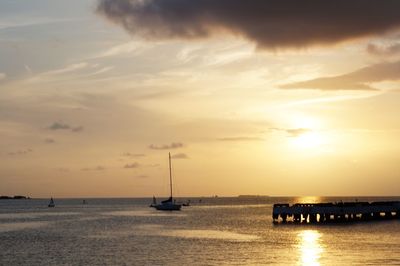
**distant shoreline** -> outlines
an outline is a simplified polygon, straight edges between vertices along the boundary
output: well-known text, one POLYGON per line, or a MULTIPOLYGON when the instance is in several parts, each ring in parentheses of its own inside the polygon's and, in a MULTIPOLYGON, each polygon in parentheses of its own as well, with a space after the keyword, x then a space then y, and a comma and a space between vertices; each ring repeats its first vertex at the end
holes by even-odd
POLYGON ((267 197, 271 197, 268 195, 238 195, 239 198, 258 198, 267 197))
POLYGON ((30 197, 18 195, 12 196, 6 196, 2 195, 1 197, 0 195, 0 200, 16 199, 31 199, 30 197))

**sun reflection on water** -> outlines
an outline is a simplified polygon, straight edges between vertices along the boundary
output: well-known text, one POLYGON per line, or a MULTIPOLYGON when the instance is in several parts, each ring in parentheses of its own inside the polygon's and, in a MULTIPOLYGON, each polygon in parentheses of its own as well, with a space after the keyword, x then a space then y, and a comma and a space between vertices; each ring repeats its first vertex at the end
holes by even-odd
POLYGON ((318 196, 302 196, 304 197, 299 197, 294 199, 294 202, 297 203, 317 203, 321 202, 321 198, 318 196))
POLYGON ((319 260, 323 251, 322 245, 321 245, 320 241, 322 234, 315 230, 303 230, 298 234, 299 244, 299 250, 301 258, 301 262, 300 265, 315 266, 319 266, 320 264, 319 260))

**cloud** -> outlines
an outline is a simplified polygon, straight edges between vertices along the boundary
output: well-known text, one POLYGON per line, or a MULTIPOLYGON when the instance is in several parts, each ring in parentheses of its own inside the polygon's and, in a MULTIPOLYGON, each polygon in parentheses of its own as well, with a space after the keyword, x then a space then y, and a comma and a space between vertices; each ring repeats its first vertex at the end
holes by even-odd
POLYGON ((149 145, 150 150, 151 149, 158 150, 164 150, 173 149, 182 148, 184 146, 183 143, 181 143, 177 142, 177 143, 174 142, 169 145, 167 144, 157 146, 159 145, 150 144, 152 145, 149 145))
POLYGON ((102 171, 106 170, 106 168, 102 166, 98 166, 93 168, 85 167, 87 168, 82 168, 81 171, 102 171))
POLYGON ((387 62, 368 66, 347 74, 330 77, 324 77, 311 80, 286 84, 280 86, 281 89, 311 89, 332 91, 337 90, 365 90, 367 91, 378 90, 370 85, 370 83, 386 81, 393 81, 400 80, 400 61, 395 62, 387 62))
POLYGON ((32 75, 32 71, 27 65, 23 65, 27 71, 31 76, 30 78, 25 81, 28 83, 36 83, 57 82, 64 81, 62 82, 71 81, 75 81, 79 79, 83 79, 91 77, 105 73, 113 69, 113 66, 104 66, 104 67, 99 64, 95 63, 80 62, 73 64, 67 65, 61 68, 51 70, 32 75))
POLYGON ((140 153, 135 154, 128 152, 126 152, 122 154, 122 156, 127 157, 144 157, 147 155, 143 154, 138 154, 140 153))
POLYGON ((259 137, 247 136, 240 136, 238 137, 227 137, 219 138, 216 140, 223 141, 262 141, 263 139, 259 137))
POLYGON ((171 158, 176 159, 189 159, 189 157, 184 153, 177 153, 179 154, 175 154, 171 155, 171 158))
POLYGON ((6 79, 7 75, 5 73, 1 73, 0 71, 0 81, 6 79))
POLYGON ((25 149, 12 152, 8 152, 8 155, 12 156, 25 155, 33 152, 33 150, 29 148, 27 149, 25 149))
POLYGON ((285 132, 287 133, 289 137, 297 137, 311 131, 311 129, 303 128, 291 128, 287 129, 283 128, 270 128, 270 130, 280 131, 285 132))
POLYGON ((137 54, 146 47, 145 45, 137 41, 130 41, 130 42, 119 44, 110 48, 106 51, 103 52, 97 56, 95 57, 98 58, 114 56, 125 55, 129 54, 134 55, 136 55, 137 54))
POLYGON ((124 168, 129 169, 135 168, 139 168, 140 166, 140 164, 136 162, 130 164, 126 164, 124 167, 124 168))
POLYGON ((50 144, 55 143, 55 140, 52 138, 46 138, 45 137, 44 142, 50 144))
POLYGON ((61 130, 70 129, 70 126, 67 124, 66 124, 59 122, 54 122, 53 124, 48 127, 48 129, 53 130, 61 130))
POLYGON ((310 129, 302 128, 297 128, 295 129, 288 129, 284 130, 290 135, 288 136, 295 137, 296 137, 304 134, 310 131, 310 129))
POLYGON ((310 0, 254 0, 248 1, 238 0, 113 0, 99 0, 97 12, 122 27, 130 33, 150 39, 189 39, 204 38, 224 32, 242 36, 256 43, 261 48, 304 47, 319 44, 332 44, 349 40, 376 35, 381 35, 391 30, 398 29, 400 25, 400 17, 397 12, 400 8, 400 1, 394 0, 344 0, 332 1, 310 0))
POLYGON ((68 124, 60 122, 54 122, 53 124, 47 127, 48 129, 56 131, 57 130, 70 130, 72 132, 80 132, 84 130, 83 126, 72 126, 68 124))
POLYGON ((372 44, 368 44, 367 48, 367 52, 370 54, 378 56, 393 56, 399 54, 400 54, 400 43, 396 43, 384 46, 381 45, 381 46, 374 44, 370 43, 372 44))
POLYGON ((49 76, 63 74, 73 72, 79 70, 81 70, 90 66, 87 62, 82 62, 78 63, 72 64, 60 69, 53 70, 46 72, 45 72, 40 75, 45 75, 49 76))

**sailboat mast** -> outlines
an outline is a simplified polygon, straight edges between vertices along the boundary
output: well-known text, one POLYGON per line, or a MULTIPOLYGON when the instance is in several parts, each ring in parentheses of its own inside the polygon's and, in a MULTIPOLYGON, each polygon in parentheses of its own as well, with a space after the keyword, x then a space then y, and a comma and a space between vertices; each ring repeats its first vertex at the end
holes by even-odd
POLYGON ((169 152, 169 165, 170 181, 170 195, 172 199, 172 177, 171 162, 171 156, 169 152))

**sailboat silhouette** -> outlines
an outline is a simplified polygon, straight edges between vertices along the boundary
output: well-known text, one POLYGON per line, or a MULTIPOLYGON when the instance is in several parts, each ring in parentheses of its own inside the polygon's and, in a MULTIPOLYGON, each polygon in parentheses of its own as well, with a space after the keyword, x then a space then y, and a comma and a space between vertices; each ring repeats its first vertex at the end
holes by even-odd
POLYGON ((173 198, 172 179, 171 160, 171 155, 169 152, 169 167, 170 187, 170 197, 166 200, 162 201, 160 204, 152 204, 151 206, 156 208, 157 210, 168 211, 177 211, 181 210, 181 204, 176 204, 173 198))

